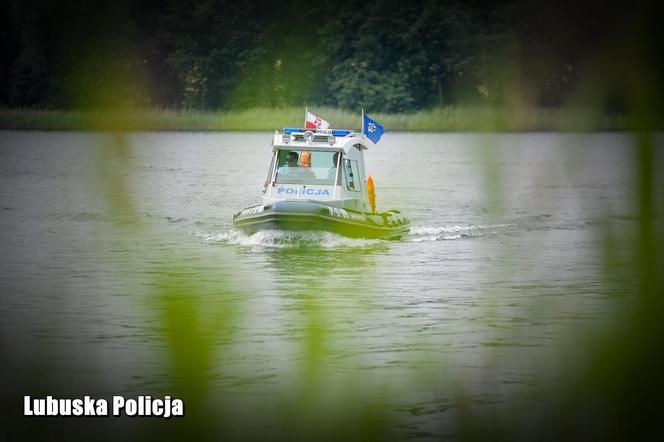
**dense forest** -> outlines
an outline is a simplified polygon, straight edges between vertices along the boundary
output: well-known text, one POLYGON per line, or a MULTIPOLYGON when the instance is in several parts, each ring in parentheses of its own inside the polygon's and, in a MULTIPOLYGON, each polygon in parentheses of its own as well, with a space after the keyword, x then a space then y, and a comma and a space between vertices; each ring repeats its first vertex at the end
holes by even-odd
POLYGON ((204 109, 240 109, 258 106, 322 105, 387 112, 405 112, 462 102, 490 104, 513 100, 540 107, 557 107, 592 94, 593 85, 602 84, 602 106, 609 111, 622 112, 629 102, 629 82, 650 81, 649 92, 661 101, 662 58, 656 43, 661 39, 661 7, 656 2, 613 6, 601 1, 577 2, 419 0, 415 1, 390 0, 327 2, 262 0, 251 2, 220 0, 99 0, 2 0, 0 11, 0 106, 54 109, 83 109, 110 106, 204 109))

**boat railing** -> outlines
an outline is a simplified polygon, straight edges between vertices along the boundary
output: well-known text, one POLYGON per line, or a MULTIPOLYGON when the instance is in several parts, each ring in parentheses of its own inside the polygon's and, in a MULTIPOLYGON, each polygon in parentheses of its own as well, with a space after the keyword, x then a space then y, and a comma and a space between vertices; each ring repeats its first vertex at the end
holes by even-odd
POLYGON ((278 137, 281 136, 281 140, 285 143, 295 142, 318 143, 325 143, 333 146, 338 138, 353 137, 357 136, 354 131, 346 129, 317 129, 301 128, 285 127, 282 134, 276 133, 278 137))
POLYGON ((347 129, 324 129, 302 128, 286 127, 282 130, 284 135, 297 133, 298 134, 303 134, 306 132, 311 132, 315 134, 319 134, 330 135, 337 137, 344 137, 350 135, 355 135, 355 131, 347 129))

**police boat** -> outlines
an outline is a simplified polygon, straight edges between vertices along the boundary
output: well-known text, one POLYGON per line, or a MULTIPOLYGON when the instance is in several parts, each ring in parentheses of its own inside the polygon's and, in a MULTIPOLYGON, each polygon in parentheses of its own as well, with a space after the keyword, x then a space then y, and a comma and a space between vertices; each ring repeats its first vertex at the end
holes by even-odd
POLYGON ((409 221, 395 209, 380 213, 376 211, 376 196, 372 177, 365 174, 364 152, 368 148, 365 134, 343 129, 318 130, 295 128, 285 128, 282 133, 275 131, 272 147, 272 157, 260 204, 249 207, 235 214, 233 218, 234 226, 249 235, 261 230, 286 230, 291 231, 314 230, 330 231, 344 236, 362 238, 398 239, 409 233, 409 221))

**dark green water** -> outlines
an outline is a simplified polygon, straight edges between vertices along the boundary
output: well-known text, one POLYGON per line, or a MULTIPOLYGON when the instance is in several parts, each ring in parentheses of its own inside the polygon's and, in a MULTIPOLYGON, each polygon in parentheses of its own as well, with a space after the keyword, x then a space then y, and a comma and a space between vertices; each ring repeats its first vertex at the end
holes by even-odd
MULTIPOLYGON (((399 209, 412 220, 412 233, 400 242, 348 239, 321 232, 306 234, 267 232, 248 237, 231 229, 232 213, 257 202, 270 158, 270 133, 213 134, 151 133, 116 136, 84 133, 4 132, 0 133, 0 275, 4 413, 20 413, 22 395, 34 392, 45 396, 178 394, 188 397, 188 418, 206 421, 206 431, 233 437, 304 434, 309 438, 322 428, 362 427, 368 409, 376 415, 368 434, 395 434, 398 439, 446 437, 457 433, 462 409, 481 416, 516 401, 549 394, 552 399, 583 361, 585 338, 618 316, 624 300, 610 289, 615 284, 628 285, 633 275, 628 252, 614 256, 618 271, 606 275, 606 232, 610 226, 618 241, 628 241, 635 226, 637 184, 631 136, 622 134, 521 134, 517 135, 389 134, 368 153, 367 168, 376 181, 378 209, 399 209)), ((116 420, 102 425, 121 426, 124 435, 142 434, 139 424, 116 420)), ((661 171, 662 154, 655 161, 661 171)))

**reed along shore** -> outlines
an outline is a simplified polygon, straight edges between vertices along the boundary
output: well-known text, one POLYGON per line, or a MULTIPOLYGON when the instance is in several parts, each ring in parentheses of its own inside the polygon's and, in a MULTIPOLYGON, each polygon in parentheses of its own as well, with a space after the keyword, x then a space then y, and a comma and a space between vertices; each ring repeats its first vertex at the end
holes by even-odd
MULTIPOLYGON (((254 108, 245 110, 213 111, 163 109, 120 110, 104 111, 18 109, 0 108, 0 129, 11 130, 53 130, 72 131, 77 130, 178 131, 265 131, 303 124, 304 108, 296 107, 281 108, 254 108)), ((389 131, 464 132, 486 131, 497 132, 547 131, 611 131, 630 130, 628 119, 620 115, 612 115, 589 109, 541 108, 531 108, 507 109, 503 107, 469 106, 456 105, 435 108, 412 113, 389 113, 371 112, 372 117, 379 121, 389 131)), ((316 114, 329 121, 332 127, 358 129, 360 124, 360 109, 356 112, 334 108, 316 107, 316 114)), ((661 129, 664 125, 659 120, 652 129, 661 129)))

